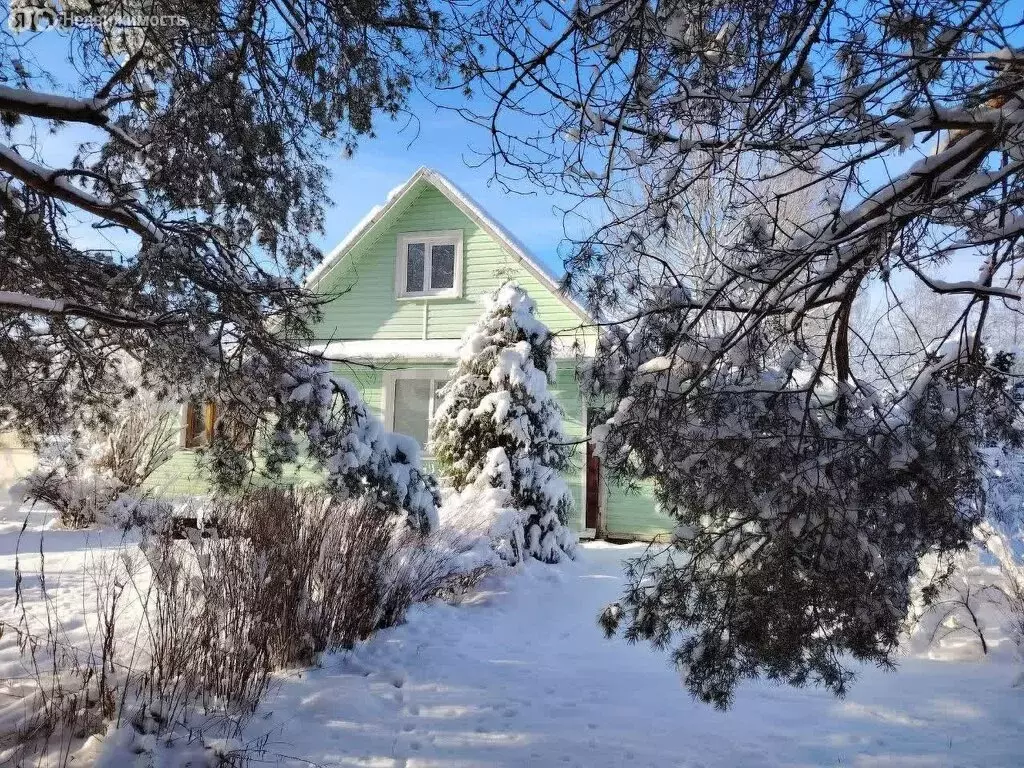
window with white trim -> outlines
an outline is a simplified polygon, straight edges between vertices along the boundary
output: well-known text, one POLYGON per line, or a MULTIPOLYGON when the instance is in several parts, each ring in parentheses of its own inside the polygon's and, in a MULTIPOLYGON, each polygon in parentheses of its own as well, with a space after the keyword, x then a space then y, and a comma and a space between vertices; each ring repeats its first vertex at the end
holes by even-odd
POLYGON ((444 369, 431 370, 421 369, 415 370, 395 371, 389 386, 387 408, 388 413, 387 424, 393 431, 412 436, 426 449, 429 436, 430 422, 441 400, 439 392, 448 379, 448 372, 444 369))
POLYGON ((396 268, 396 295, 401 298, 432 297, 457 297, 461 295, 462 272, 462 230, 432 232, 406 233, 398 235, 398 248, 396 268))

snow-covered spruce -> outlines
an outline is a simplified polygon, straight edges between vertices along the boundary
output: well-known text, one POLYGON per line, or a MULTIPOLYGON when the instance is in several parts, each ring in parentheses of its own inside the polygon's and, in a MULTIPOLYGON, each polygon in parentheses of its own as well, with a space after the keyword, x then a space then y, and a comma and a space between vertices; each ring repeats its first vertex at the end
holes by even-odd
POLYGON ((548 388, 555 375, 551 332, 535 315, 535 303, 522 288, 508 283, 487 300, 482 317, 465 333, 453 377, 441 391, 442 401, 433 420, 431 443, 440 473, 459 492, 482 481, 509 491, 512 504, 522 514, 524 533, 522 544, 515 537, 508 541, 507 558, 514 562, 527 555, 549 563, 573 556, 577 540, 566 524, 573 499, 561 474, 569 465, 572 449, 562 430, 562 410, 548 388), (525 552, 515 551, 524 545, 525 552))
POLYGON ((486 454, 484 466, 473 482, 459 491, 452 490, 444 500, 439 511, 441 528, 460 532, 464 535, 478 537, 487 553, 475 552, 475 565, 517 564, 526 550, 523 516, 512 500, 511 485, 511 470, 504 448, 493 448, 486 454))
MULTIPOLYGON (((313 462, 325 472, 324 484, 328 491, 341 499, 372 494, 384 509, 405 510, 410 527, 426 533, 436 526, 439 497, 436 480, 422 466, 420 447, 414 438, 387 431, 380 420, 368 408, 351 382, 332 373, 328 362, 311 358, 295 359, 280 377, 271 408, 277 418, 261 446, 267 474, 279 478, 285 465, 296 462, 301 456, 313 462)), ((226 414, 218 419, 218 428, 210 452, 214 467, 242 459, 239 472, 250 473, 253 463, 240 455, 229 434, 228 425, 238 423, 256 410, 236 400, 225 404, 226 414)), ((221 466, 214 477, 230 473, 221 466)))

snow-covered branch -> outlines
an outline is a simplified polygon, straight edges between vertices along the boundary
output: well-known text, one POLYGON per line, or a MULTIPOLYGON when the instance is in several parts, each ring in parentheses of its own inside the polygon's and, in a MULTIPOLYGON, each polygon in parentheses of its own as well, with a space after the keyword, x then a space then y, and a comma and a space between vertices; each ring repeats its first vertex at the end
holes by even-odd
POLYGON ((24 158, 11 147, 0 145, 0 170, 9 174, 40 194, 60 200, 109 222, 123 227, 145 239, 160 242, 165 238, 156 221, 134 206, 104 199, 72 184, 68 179, 78 172, 68 169, 49 169, 24 158))
POLYGON ((46 93, 0 85, 0 110, 22 115, 69 122, 80 122, 102 127, 109 122, 108 108, 112 102, 106 98, 78 99, 52 93, 46 93))
POLYGON ((186 322, 183 317, 172 315, 156 318, 149 318, 130 313, 105 311, 101 308, 68 301, 64 299, 48 299, 17 292, 0 291, 0 312, 12 310, 22 312, 88 318, 101 321, 110 326, 122 328, 139 328, 154 329, 161 326, 186 322))

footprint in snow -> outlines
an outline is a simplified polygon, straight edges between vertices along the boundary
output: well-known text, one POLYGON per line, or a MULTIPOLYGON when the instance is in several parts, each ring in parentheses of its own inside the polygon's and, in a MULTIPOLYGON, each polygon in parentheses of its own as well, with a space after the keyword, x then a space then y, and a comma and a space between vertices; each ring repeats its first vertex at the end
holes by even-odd
POLYGON ((348 674, 366 677, 373 673, 373 669, 348 655, 340 663, 338 669, 341 674, 348 674))

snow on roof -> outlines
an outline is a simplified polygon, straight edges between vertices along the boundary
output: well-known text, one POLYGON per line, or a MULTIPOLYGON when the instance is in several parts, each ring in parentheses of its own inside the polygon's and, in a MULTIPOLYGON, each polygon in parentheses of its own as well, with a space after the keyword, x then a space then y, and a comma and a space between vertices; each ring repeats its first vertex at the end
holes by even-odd
MULTIPOLYGON (((424 340, 383 339, 373 340, 336 341, 325 344, 319 344, 309 347, 310 351, 332 359, 343 359, 355 361, 387 361, 392 359, 454 362, 458 359, 460 347, 463 342, 459 339, 434 339, 424 340)), ((572 339, 564 339, 556 335, 553 340, 553 350, 557 359, 574 359, 579 352, 585 355, 593 355, 592 344, 583 343, 583 347, 579 349, 575 347, 572 339)))
POLYGON ((481 227, 497 240, 541 282, 554 292, 564 304, 583 320, 589 322, 591 317, 580 304, 562 291, 558 283, 539 263, 519 240, 493 218, 474 200, 443 175, 423 165, 407 181, 389 192, 385 204, 375 206, 310 273, 306 280, 306 286, 313 286, 324 278, 378 222, 382 220, 421 179, 428 182, 481 227))
POLYGON ((319 282, 343 257, 360 238, 379 220, 390 210, 398 199, 413 186, 418 177, 418 172, 403 184, 389 191, 384 204, 375 205, 368 212, 348 233, 339 243, 308 275, 305 282, 307 286, 312 286, 319 282))

